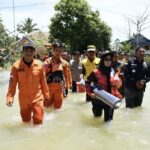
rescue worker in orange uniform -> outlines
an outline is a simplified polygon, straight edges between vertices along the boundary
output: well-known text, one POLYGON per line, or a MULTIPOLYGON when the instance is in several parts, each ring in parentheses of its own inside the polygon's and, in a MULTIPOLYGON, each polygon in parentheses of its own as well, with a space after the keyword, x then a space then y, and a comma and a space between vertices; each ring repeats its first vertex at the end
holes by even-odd
POLYGON ((7 99, 6 103, 9 107, 13 105, 14 97, 16 90, 16 86, 18 82, 19 96, 20 112, 22 119, 23 122, 30 122, 32 118, 33 119, 33 123, 36 124, 41 124, 43 121, 43 114, 44 116, 43 109, 43 100, 45 99, 49 99, 49 92, 48 87, 46 82, 46 78, 42 63, 39 61, 34 59, 34 57, 36 53, 35 45, 30 42, 23 45, 23 58, 15 62, 12 67, 10 77, 10 81, 8 90, 7 95, 7 99))
POLYGON ((68 66, 68 62, 67 62, 63 59, 62 58, 62 46, 61 42, 55 41, 54 42, 52 46, 52 57, 49 58, 45 60, 44 65, 45 70, 47 77, 47 82, 50 93, 50 100, 46 100, 44 101, 44 105, 45 107, 49 107, 49 106, 53 105, 55 109, 57 109, 61 108, 63 101, 65 90, 66 88, 70 88, 72 82, 71 75, 70 67, 68 66))

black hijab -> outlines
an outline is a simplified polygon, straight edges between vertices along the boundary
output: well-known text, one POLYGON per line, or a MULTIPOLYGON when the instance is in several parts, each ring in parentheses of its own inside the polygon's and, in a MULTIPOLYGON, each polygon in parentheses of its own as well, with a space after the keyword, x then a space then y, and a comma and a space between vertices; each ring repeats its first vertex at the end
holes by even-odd
POLYGON ((106 76, 107 80, 107 90, 110 94, 111 92, 110 78, 111 68, 113 67, 109 66, 111 67, 108 67, 104 65, 104 61, 107 56, 110 56, 112 59, 113 55, 111 52, 105 52, 105 53, 101 55, 101 60, 99 66, 99 68, 98 68, 101 72, 102 74, 106 76))

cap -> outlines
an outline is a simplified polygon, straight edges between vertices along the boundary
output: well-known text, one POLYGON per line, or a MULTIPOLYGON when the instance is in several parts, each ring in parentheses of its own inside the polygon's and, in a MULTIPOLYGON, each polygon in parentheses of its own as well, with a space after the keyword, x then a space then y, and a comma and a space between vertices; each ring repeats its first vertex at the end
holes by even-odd
POLYGON ((79 51, 75 51, 71 54, 76 55, 80 55, 80 52, 79 51))
POLYGON ((94 51, 95 52, 96 51, 96 47, 93 45, 88 45, 87 47, 87 51, 94 51))
POLYGON ((52 43, 52 47, 55 47, 53 48, 58 47, 63 47, 63 46, 62 42, 58 40, 54 40, 53 45, 52 43))
POLYGON ((101 58, 104 58, 109 55, 112 57, 114 56, 112 55, 114 55, 112 51, 111 51, 105 50, 107 51, 103 51, 101 54, 101 58))
POLYGON ((34 43, 32 42, 27 42, 29 43, 25 43, 23 46, 23 48, 32 47, 30 48, 36 49, 36 47, 34 43))

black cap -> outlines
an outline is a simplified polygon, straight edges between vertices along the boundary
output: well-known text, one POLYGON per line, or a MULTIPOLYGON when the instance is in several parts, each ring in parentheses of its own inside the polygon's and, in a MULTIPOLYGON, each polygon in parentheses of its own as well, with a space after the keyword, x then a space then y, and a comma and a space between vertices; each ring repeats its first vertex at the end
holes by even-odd
POLYGON ((71 54, 76 55, 80 55, 80 52, 79 51, 75 51, 71 54))
POLYGON ((29 47, 35 50, 36 48, 35 44, 32 42, 28 42, 23 45, 23 49, 29 47))
POLYGON ((63 47, 63 46, 62 42, 58 40, 54 40, 53 44, 52 45, 53 48, 58 47, 63 47))
POLYGON ((101 54, 101 58, 104 58, 109 55, 112 57, 114 56, 112 55, 114 55, 112 51, 111 51, 105 50, 107 51, 103 51, 101 54))

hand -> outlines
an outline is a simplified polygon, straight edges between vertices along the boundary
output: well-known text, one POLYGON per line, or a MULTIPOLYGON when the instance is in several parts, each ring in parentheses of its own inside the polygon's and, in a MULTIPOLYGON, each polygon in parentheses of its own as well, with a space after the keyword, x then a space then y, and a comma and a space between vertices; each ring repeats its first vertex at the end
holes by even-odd
POLYGON ((92 93, 91 96, 91 98, 95 99, 96 97, 95 93, 92 93))
POLYGON ((10 100, 6 102, 6 105, 10 107, 13 105, 13 100, 10 100))
POLYGON ((48 107, 51 106, 52 102, 50 100, 45 98, 43 103, 44 107, 48 107))
POLYGON ((144 86, 144 82, 140 81, 137 81, 136 84, 137 89, 142 89, 144 86))
POLYGON ((83 74, 80 74, 80 79, 83 79, 84 78, 83 74))

